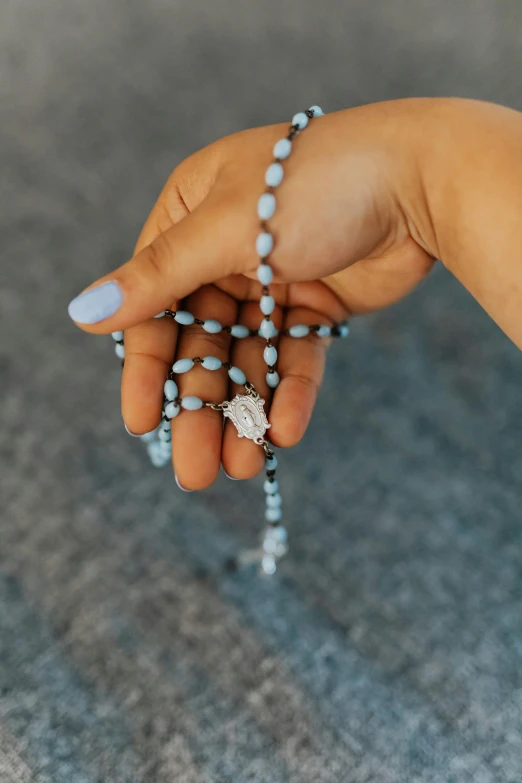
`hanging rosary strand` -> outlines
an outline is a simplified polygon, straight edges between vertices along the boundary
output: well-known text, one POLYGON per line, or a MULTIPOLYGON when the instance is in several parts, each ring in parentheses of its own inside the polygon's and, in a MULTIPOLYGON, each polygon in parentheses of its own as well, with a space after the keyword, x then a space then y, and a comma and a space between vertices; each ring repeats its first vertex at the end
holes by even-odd
MULTIPOLYGON (((197 357, 175 360, 164 384, 164 400, 161 422, 154 430, 141 436, 146 445, 152 465, 163 468, 172 459, 171 432, 172 421, 182 409, 192 411, 207 407, 220 412, 235 425, 239 436, 251 439, 264 450, 266 478, 263 485, 265 494, 265 527, 260 548, 242 552, 228 564, 235 567, 258 561, 266 574, 274 574, 278 561, 288 550, 287 532, 282 523, 282 499, 275 476, 278 462, 271 444, 264 434, 270 427, 264 409, 265 402, 240 368, 213 356, 197 357), (210 371, 226 370, 231 381, 244 388, 244 393, 222 402, 204 401, 196 396, 181 397, 174 376, 188 372, 197 364, 210 371)), ((278 141, 273 148, 274 159, 265 172, 266 189, 258 201, 257 210, 261 229, 254 243, 259 259, 257 277, 262 287, 260 306, 263 318, 257 331, 240 324, 224 325, 213 319, 202 320, 187 311, 167 309, 155 316, 171 318, 181 326, 197 324, 210 335, 225 331, 237 340, 260 335, 266 342, 262 355, 267 366, 266 383, 272 390, 278 386, 280 378, 276 368, 278 352, 271 340, 279 334, 299 339, 314 333, 318 338, 349 336, 348 322, 331 325, 321 324, 297 324, 279 332, 271 318, 276 303, 268 288, 274 276, 268 260, 275 244, 266 222, 275 214, 276 204, 274 190, 281 184, 284 174, 282 163, 291 153, 293 141, 312 119, 324 115, 319 106, 312 106, 307 111, 295 114, 286 137, 278 141)), ((124 332, 112 332, 116 355, 124 362, 124 332)))

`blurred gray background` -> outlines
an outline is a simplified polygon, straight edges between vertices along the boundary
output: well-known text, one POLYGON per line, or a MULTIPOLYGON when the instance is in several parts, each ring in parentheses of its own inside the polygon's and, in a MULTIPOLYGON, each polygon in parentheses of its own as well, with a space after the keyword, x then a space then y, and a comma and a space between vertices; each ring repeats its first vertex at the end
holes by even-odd
POLYGON ((125 436, 119 411, 119 371, 110 338, 91 338, 72 327, 66 305, 80 289, 127 258, 143 220, 169 172, 187 154, 222 135, 248 126, 288 120, 296 110, 316 102, 328 110, 394 97, 445 94, 479 97, 521 108, 522 4, 516 0, 409 0, 268 2, 172 0, 4 0, 0 7, 0 183, 2 252, 0 297, 1 457, 0 490, 0 780, 21 783, 167 782, 190 783, 520 783, 522 772, 522 692, 521 355, 442 267, 408 300, 381 314, 354 322, 350 340, 334 346, 316 414, 303 445, 280 458, 293 550, 276 578, 220 573, 222 559, 256 539, 260 519, 249 510, 261 500, 260 480, 235 484, 223 476, 210 490, 189 495, 178 491, 170 472, 152 469, 140 444, 125 436))

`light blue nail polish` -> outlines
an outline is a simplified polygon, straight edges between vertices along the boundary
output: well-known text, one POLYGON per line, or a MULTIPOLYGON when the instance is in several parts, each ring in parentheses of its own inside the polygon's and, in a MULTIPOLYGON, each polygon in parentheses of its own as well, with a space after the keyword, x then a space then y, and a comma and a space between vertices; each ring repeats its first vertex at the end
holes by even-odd
POLYGON ((194 490, 190 490, 183 487, 180 483, 176 474, 174 474, 175 479, 176 483, 180 490, 184 491, 185 492, 191 492, 194 490))
POLYGON ((81 294, 74 299, 69 303, 68 310, 69 316, 75 321, 82 324, 92 324, 103 320, 114 314, 118 310, 122 303, 123 299, 121 290, 116 282, 110 281, 100 285, 81 294))

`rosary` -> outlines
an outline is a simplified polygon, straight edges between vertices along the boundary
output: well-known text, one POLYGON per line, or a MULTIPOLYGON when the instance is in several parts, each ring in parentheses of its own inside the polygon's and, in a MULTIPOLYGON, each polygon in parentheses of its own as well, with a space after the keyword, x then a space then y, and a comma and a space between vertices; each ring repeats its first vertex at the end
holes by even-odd
MULTIPOLYGON (((282 499, 276 477, 277 459, 271 444, 264 434, 270 427, 264 410, 265 400, 261 398, 240 368, 213 356, 178 359, 173 365, 164 384, 164 402, 161 422, 154 430, 140 437, 146 444, 151 463, 157 467, 163 467, 171 461, 171 423, 182 409, 192 411, 207 407, 220 411, 234 423, 239 437, 250 438, 264 450, 266 477, 264 484, 265 500, 265 527, 260 548, 240 553, 231 563, 235 566, 260 561, 263 573, 274 574, 279 560, 288 551, 287 532, 282 523, 282 499), (230 380, 244 388, 244 394, 237 394, 231 401, 207 402, 195 396, 180 397, 174 376, 190 371, 197 364, 210 371, 226 369, 230 380)), ((319 106, 313 106, 306 111, 295 114, 287 136, 276 143, 273 150, 274 161, 268 166, 265 176, 266 189, 259 199, 257 210, 261 229, 254 244, 259 258, 257 277, 262 287, 260 308, 263 318, 258 330, 251 330, 242 324, 224 325, 213 319, 201 320, 184 310, 166 310, 154 317, 170 317, 180 325, 198 324, 210 335, 226 330, 233 338, 241 339, 258 335, 267 340, 262 355, 267 366, 266 383, 274 390, 280 381, 276 368, 278 353, 271 340, 278 335, 278 330, 270 317, 275 307, 275 301, 268 288, 274 276, 268 259, 275 243, 266 223, 275 214, 276 204, 274 191, 282 181, 284 173, 282 163, 291 153, 293 140, 304 130, 312 118, 322 116, 323 112, 319 106)), ((286 336, 301 338, 314 333, 317 338, 346 337, 349 332, 348 324, 343 322, 333 326, 297 324, 280 333, 286 336)), ((124 332, 112 332, 116 355, 124 362, 124 332)))

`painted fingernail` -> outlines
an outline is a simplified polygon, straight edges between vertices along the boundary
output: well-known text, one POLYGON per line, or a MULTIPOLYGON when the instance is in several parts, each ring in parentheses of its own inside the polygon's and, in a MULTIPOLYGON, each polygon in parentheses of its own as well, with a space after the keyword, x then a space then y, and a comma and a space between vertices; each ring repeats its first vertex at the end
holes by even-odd
POLYGON ((75 321, 82 324, 92 324, 103 320, 114 314, 121 306, 123 299, 122 293, 117 283, 113 281, 109 281, 87 291, 74 298, 69 304, 68 309, 69 316, 75 321))
POLYGON ((185 489, 180 483, 176 474, 174 474, 176 483, 180 490, 184 491, 185 492, 191 492, 194 490, 185 489))
POLYGON ((126 429, 127 433, 133 437, 141 437, 140 434, 132 433, 124 422, 125 431, 126 429))
POLYGON ((233 480, 241 480, 236 478, 235 478, 231 476, 224 470, 225 475, 230 479, 233 480))

